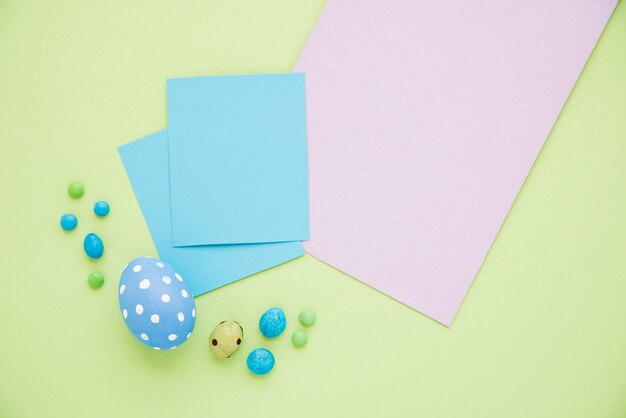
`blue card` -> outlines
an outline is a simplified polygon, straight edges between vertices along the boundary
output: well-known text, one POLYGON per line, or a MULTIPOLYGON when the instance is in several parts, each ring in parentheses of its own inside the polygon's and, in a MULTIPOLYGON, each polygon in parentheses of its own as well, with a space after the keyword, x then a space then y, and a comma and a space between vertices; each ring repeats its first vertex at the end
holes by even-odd
POLYGON ((202 246, 176 248, 172 246, 171 235, 170 198, 168 168, 168 131, 161 131, 155 134, 120 147, 119 152, 156 247, 160 258, 174 266, 185 278, 193 295, 196 296, 245 277, 280 264, 304 254, 301 242, 290 242, 263 244, 202 246))
POLYGON ((173 242, 175 246, 271 242, 305 240, 309 239, 308 174, 304 74, 280 74, 198 77, 167 80, 168 123, 173 242))

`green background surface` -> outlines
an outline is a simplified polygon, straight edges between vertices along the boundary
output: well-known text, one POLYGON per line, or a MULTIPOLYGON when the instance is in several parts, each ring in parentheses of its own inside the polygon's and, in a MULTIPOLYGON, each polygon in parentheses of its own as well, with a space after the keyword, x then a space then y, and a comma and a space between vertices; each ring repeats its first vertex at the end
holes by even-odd
POLYGON ((199 297, 195 337, 173 352, 154 352, 137 343, 126 329, 118 310, 116 285, 121 269, 131 257, 156 253, 115 147, 166 127, 165 78, 174 76, 289 71, 324 4, 322 0, 136 1, 0 1, 0 417, 385 417, 625 417, 626 407, 626 4, 620 3, 474 283, 451 330, 308 256, 199 297), (224 319, 239 319, 247 333, 241 351, 228 361, 217 361, 209 352, 208 337, 214 324, 224 319), (263 341, 255 326, 261 311, 273 305, 281 305, 288 313, 288 333, 276 341, 263 341), (274 350, 277 360, 275 371, 263 378, 252 377, 245 368, 245 355, 259 344, 274 350), (288 341, 300 309, 311 306, 319 315, 306 347, 298 351, 288 341), (105 256, 95 263, 82 254, 82 238, 89 230, 101 234, 106 246, 105 256), (68 211, 79 215, 78 230, 65 234, 58 226, 59 215, 68 211), (85 182, 86 195, 77 202, 66 196, 66 185, 75 178, 85 182), (87 274, 100 268, 108 279, 100 290, 91 290, 86 283, 87 274), (109 200, 112 210, 106 219, 95 219, 90 208, 99 199, 109 200))

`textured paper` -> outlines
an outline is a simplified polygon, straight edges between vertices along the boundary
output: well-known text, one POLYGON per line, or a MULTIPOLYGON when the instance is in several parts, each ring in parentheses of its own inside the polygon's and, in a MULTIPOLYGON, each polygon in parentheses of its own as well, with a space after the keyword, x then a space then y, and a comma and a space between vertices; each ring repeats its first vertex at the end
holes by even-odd
POLYGON ((308 182, 304 74, 266 74, 260 75, 200 77, 171 79, 167 83, 168 126, 170 151, 170 179, 172 200, 173 243, 177 246, 213 244, 251 243, 302 240, 309 239, 308 182))
POLYGON ((444 324, 450 325, 498 230, 615 5, 615 0, 473 0, 460 2, 413 0, 376 1, 329 0, 293 71, 306 72, 309 147, 311 240, 304 245, 307 252, 444 324))
POLYGON ((160 257, 175 267, 185 278, 192 294, 196 296, 232 282, 303 255, 303 248, 301 242, 292 242, 261 244, 200 246, 177 248, 172 247, 168 163, 168 136, 165 130, 120 147, 119 152, 127 173, 160 257))

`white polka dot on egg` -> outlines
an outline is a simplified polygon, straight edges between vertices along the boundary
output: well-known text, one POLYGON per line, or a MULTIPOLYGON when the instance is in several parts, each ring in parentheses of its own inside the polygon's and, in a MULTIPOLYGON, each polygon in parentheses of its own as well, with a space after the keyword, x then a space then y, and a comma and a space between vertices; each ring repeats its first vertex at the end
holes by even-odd
POLYGON ((119 290, 120 295, 122 295, 124 292, 126 288, 126 286, 125 285, 121 285, 119 289, 119 290))
POLYGON ((128 316, 128 311, 125 309, 123 309, 122 313, 125 320, 128 316))
POLYGON ((185 318, 183 313, 181 312, 180 311, 177 315, 179 321, 182 322, 184 321, 184 317, 185 318))
POLYGON ((189 297, 188 296, 188 292, 184 289, 181 290, 181 295, 185 298, 189 297))
POLYGON ((144 341, 148 341, 149 339, 148 335, 144 333, 143 332, 140 336, 144 341))
POLYGON ((173 341, 177 339, 177 335, 175 334, 171 334, 168 336, 168 340, 171 341, 173 341))
POLYGON ((195 308, 193 309, 192 310, 192 317, 196 318, 194 317, 196 317, 196 312, 195 308))
POLYGON ((189 332, 186 337, 186 339, 189 339, 192 333, 190 332, 189 332))
POLYGON ((142 270, 142 266, 140 265, 136 265, 133 267, 133 271, 136 272, 140 272, 142 270))
POLYGON ((136 313, 140 315, 143 313, 144 309, 144 308, 141 304, 137 304, 135 308, 136 313))
POLYGON ((156 263, 157 267, 162 268, 164 268, 164 264, 160 262, 158 262, 156 263))
POLYGON ((177 273, 175 273, 175 277, 176 277, 178 281, 182 282, 183 280, 183 278, 177 273))
POLYGON ((168 276, 163 276, 162 279, 163 283, 167 284, 167 285, 171 284, 171 278, 168 276))
POLYGON ((162 302, 167 303, 170 301, 170 296, 167 294, 163 294, 161 297, 162 302))
POLYGON ((147 279, 143 279, 139 284, 139 288, 144 290, 149 288, 150 285, 150 281, 147 279))
POLYGON ((160 318, 158 314, 155 314, 151 315, 150 319, 152 323, 156 324, 160 322, 160 318))

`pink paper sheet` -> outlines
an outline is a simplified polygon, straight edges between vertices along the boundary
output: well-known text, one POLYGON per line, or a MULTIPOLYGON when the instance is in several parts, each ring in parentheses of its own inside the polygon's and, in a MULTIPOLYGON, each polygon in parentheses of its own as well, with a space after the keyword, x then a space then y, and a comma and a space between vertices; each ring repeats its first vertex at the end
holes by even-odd
POLYGON ((449 326, 554 122, 614 8, 616 0, 472 0, 459 2, 432 0, 329 0, 293 71, 306 72, 309 145, 311 239, 304 244, 308 253, 444 324, 449 326))

